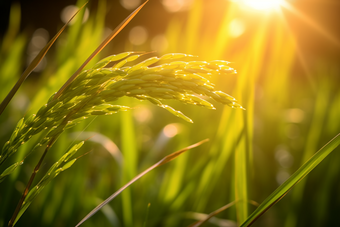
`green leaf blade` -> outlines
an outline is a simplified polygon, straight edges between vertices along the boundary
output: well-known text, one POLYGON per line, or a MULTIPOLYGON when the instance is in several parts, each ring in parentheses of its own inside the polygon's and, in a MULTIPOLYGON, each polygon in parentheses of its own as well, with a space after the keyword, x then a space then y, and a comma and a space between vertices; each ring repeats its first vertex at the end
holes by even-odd
POLYGON ((249 226, 258 218, 263 214, 272 206, 287 194, 291 188, 297 184, 300 181, 310 172, 325 158, 336 148, 339 146, 340 142, 340 133, 339 133, 316 153, 303 165, 287 180, 262 202, 258 208, 248 217, 248 219, 241 224, 241 227, 249 226))

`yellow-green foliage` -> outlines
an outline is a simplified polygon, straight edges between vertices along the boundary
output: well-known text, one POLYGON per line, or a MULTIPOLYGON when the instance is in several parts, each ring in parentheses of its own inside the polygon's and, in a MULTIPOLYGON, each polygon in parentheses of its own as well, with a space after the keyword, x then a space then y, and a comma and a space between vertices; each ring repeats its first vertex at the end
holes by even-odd
MULTIPOLYGON (((208 62, 202 61, 173 61, 185 57, 194 57, 183 54, 168 54, 159 58, 155 57, 147 59, 133 66, 124 66, 124 63, 138 58, 141 55, 134 55, 125 60, 118 62, 115 66, 108 68, 103 68, 113 61, 117 61, 134 54, 132 51, 108 57, 100 61, 92 68, 82 72, 63 92, 61 96, 54 100, 54 94, 49 98, 48 103, 41 107, 37 113, 30 116, 26 119, 21 119, 17 125, 9 141, 5 143, 0 158, 0 164, 17 151, 20 146, 28 141, 30 138, 43 130, 48 131, 45 136, 35 147, 39 147, 53 140, 60 135, 63 131, 76 125, 76 124, 92 115, 108 115, 129 109, 129 107, 110 104, 119 98, 125 96, 133 97, 142 100, 149 100, 154 104, 167 110, 171 113, 187 121, 192 122, 192 120, 180 112, 167 105, 162 104, 160 100, 165 99, 174 99, 186 103, 214 109, 213 105, 202 98, 208 97, 234 108, 243 108, 233 97, 222 92, 214 90, 214 85, 206 77, 228 74, 234 73, 234 69, 228 66, 228 62, 224 61, 212 61, 208 62), (149 67, 151 65, 164 60, 171 62, 149 67)), ((1 176, 0 180, 9 174, 9 168, 1 176)), ((10 166, 11 171, 16 169, 10 166)))

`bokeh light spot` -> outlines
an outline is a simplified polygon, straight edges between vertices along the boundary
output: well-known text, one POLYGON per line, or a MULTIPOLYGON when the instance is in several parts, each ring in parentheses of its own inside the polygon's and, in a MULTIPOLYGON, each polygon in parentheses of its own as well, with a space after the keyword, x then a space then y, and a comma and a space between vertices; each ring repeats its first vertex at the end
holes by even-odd
POLYGON ((47 44, 49 38, 49 34, 48 31, 42 28, 38 28, 33 34, 31 41, 32 45, 36 48, 40 50, 41 49, 47 44))
POLYGON ((178 130, 179 131, 177 126, 175 125, 177 124, 169 124, 165 126, 163 130, 164 135, 169 138, 171 138, 178 134, 178 130))
MULTIPOLYGON (((68 20, 76 13, 79 8, 77 6, 73 5, 68 5, 70 6, 66 6, 61 12, 60 17, 63 23, 67 23, 68 20)), ((89 12, 88 8, 86 8, 84 14, 83 19, 83 23, 87 21, 89 17, 89 12)), ((74 24, 76 22, 77 18, 77 16, 68 24, 70 25, 74 24)))
MULTIPOLYGON (((30 41, 27 51, 28 55, 27 60, 27 66, 30 64, 39 53, 42 48, 46 45, 49 39, 49 35, 48 31, 43 28, 38 28, 40 29, 35 30, 30 41)), ((45 69, 45 68, 47 65, 47 57, 45 56, 37 66, 34 70, 34 72, 40 72, 45 69)))
POLYGON ((278 147, 275 152, 275 158, 281 166, 281 167, 285 168, 289 168, 293 165, 294 159, 293 157, 287 149, 283 146, 278 146, 278 147))
POLYGON ((141 3, 141 0, 120 0, 121 5, 125 8, 125 9, 130 10, 137 8, 141 3))
POLYGON ((231 37, 236 38, 240 36, 244 33, 245 29, 245 25, 244 22, 239 19, 234 19, 230 22, 229 27, 229 33, 231 37))
POLYGON ((193 0, 162 0, 162 3, 166 10, 170 12, 175 12, 187 10, 189 9, 193 2, 193 0))
POLYGON ((18 94, 14 96, 12 103, 13 108, 14 108, 21 111, 27 111, 27 109, 30 103, 30 101, 28 97, 20 93, 18 93, 18 94))
POLYGON ((148 33, 146 29, 147 28, 145 28, 141 26, 136 26, 130 30, 129 37, 129 41, 134 45, 140 45, 146 42, 146 41, 148 37, 148 33))
POLYGON ((292 109, 290 109, 285 111, 285 120, 292 123, 300 123, 304 120, 305 114, 303 110, 296 108, 292 109))
POLYGON ((265 10, 276 9, 280 7, 283 3, 285 1, 281 0, 234 0, 234 2, 240 3, 247 6, 257 10, 265 10))
POLYGON ((134 116, 138 122, 142 123, 145 122, 149 121, 152 117, 152 112, 145 106, 139 106, 135 109, 134 114, 134 116))
POLYGON ((151 44, 152 51, 153 50, 160 52, 164 52, 168 47, 168 41, 164 34, 160 34, 156 36, 152 39, 151 44))
POLYGON ((290 176, 291 175, 287 172, 282 170, 278 172, 276 176, 276 180, 279 185, 280 185, 286 181, 290 176))

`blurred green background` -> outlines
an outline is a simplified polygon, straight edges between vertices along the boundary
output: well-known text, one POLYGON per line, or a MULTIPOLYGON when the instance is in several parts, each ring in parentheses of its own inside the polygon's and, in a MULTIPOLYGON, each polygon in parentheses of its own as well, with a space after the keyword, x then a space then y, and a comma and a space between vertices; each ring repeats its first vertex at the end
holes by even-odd
MULTIPOLYGON (((193 119, 194 124, 190 124, 149 103, 127 98, 119 100, 118 104, 134 106, 134 110, 91 119, 64 133, 59 139, 46 158, 36 180, 73 144, 91 137, 79 151, 83 153, 91 151, 53 181, 37 198, 18 222, 16 226, 74 226, 93 208, 139 173, 166 155, 208 137, 210 142, 184 154, 177 159, 149 173, 126 190, 101 211, 85 222, 83 226, 187 226, 207 214, 237 199, 241 199, 248 211, 237 215, 236 205, 220 213, 207 226, 235 226, 255 209, 255 202, 260 203, 320 148, 340 131, 340 64, 340 44, 339 13, 340 5, 337 1, 303 0, 288 1, 276 9, 258 10, 238 1, 216 0, 151 0, 132 21, 90 64, 94 64, 103 57, 125 51, 156 51, 152 56, 175 52, 197 55, 200 60, 228 60, 239 74, 211 79, 217 88, 233 96, 245 107, 246 111, 232 109, 215 103, 217 110, 210 110, 195 106, 189 106, 173 101, 167 103, 193 119)), ((22 117, 36 112, 47 100, 50 95, 58 90, 114 28, 142 2, 137 0, 107 1, 91 0, 76 21, 65 30, 42 62, 25 82, 0 118, 0 146, 5 143, 22 117)), ((28 64, 38 52, 62 26, 76 5, 81 6, 85 1, 64 1, 55 2, 45 1, 1 1, 0 100, 2 101, 28 64)), ((255 222, 254 226, 340 226, 338 215, 340 210, 340 158, 339 147, 285 197, 255 222)), ((27 156, 23 165, 0 184, 0 226, 6 226, 43 150, 27 156)), ((38 138, 34 137, 0 168, 1 172, 12 163, 23 159, 38 138)))

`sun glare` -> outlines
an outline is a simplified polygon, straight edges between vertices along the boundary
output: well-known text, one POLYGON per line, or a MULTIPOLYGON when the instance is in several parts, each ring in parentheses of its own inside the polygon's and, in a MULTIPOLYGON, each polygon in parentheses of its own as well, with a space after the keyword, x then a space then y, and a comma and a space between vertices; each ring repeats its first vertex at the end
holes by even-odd
POLYGON ((237 2, 241 3, 245 5, 253 8, 259 10, 267 10, 276 9, 278 8, 282 5, 283 1, 284 0, 238 0, 237 2))

